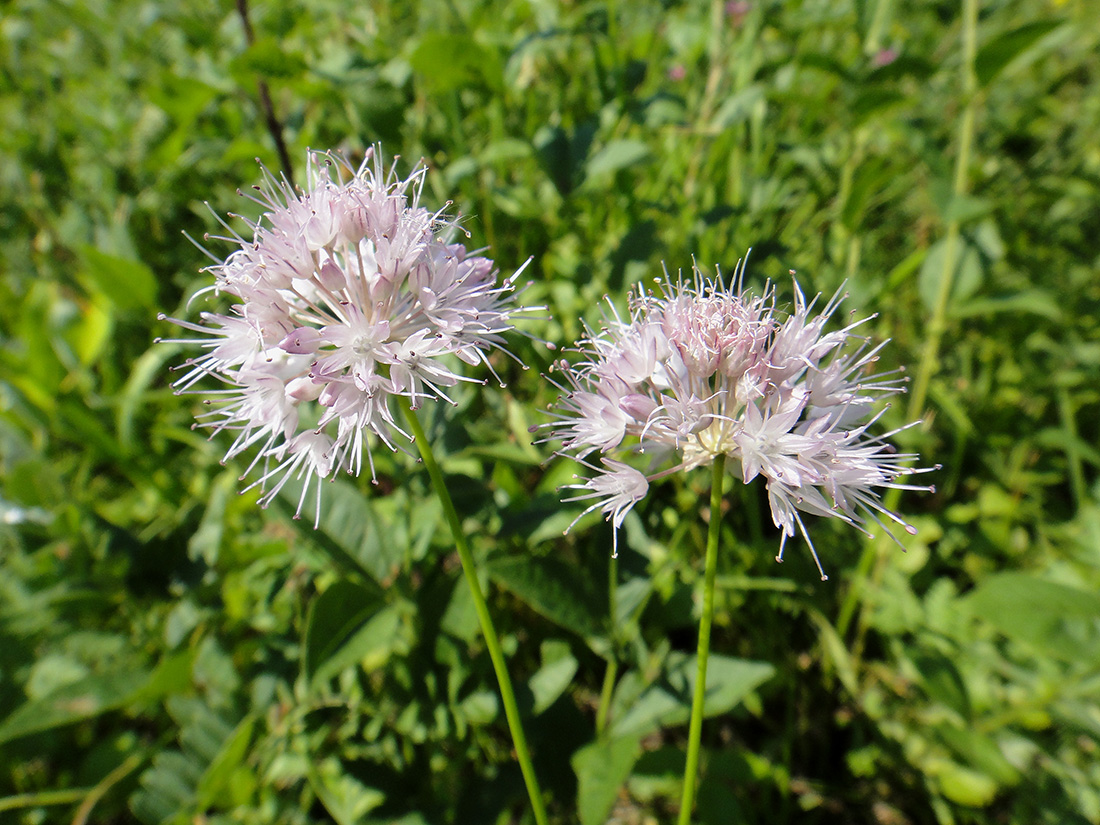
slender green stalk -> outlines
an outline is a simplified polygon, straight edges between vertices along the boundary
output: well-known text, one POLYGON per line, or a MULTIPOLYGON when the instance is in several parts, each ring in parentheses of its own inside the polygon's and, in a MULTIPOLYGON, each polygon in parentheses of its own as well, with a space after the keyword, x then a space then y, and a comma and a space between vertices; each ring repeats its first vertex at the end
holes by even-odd
POLYGON ((0 811, 15 810, 23 808, 52 806, 57 805, 69 805, 80 801, 90 792, 89 788, 50 790, 0 798, 0 811))
POLYGON ((601 735, 606 727, 618 666, 617 657, 617 557, 612 556, 609 565, 609 582, 608 586, 609 606, 609 613, 611 625, 610 636, 611 648, 602 688, 596 720, 596 729, 597 735, 601 735))
POLYGON ((697 654, 697 672, 690 721, 687 757, 685 769, 681 807, 678 821, 679 825, 689 825, 695 800, 702 724, 706 689, 706 676, 710 645, 710 634, 713 615, 718 546, 721 518, 722 486, 724 474, 725 454, 719 454, 713 465, 710 508, 710 515, 705 562, 703 603, 700 621, 697 654))
MULTIPOLYGON (((923 415, 931 380, 939 366, 939 354, 942 338, 946 330, 947 310, 952 291, 960 232, 959 222, 951 219, 947 226, 942 273, 932 314, 927 326, 927 335, 909 398, 907 418, 916 419, 923 415)), ((962 95, 964 106, 959 125, 958 149, 954 174, 953 192, 956 197, 966 194, 978 99, 977 81, 974 66, 977 47, 978 0, 964 0, 962 26, 962 95)), ((857 569, 840 610, 837 625, 838 634, 846 636, 868 581, 877 580, 880 575, 874 565, 880 543, 869 539, 864 545, 857 569)), ((900 500, 901 490, 889 490, 883 505, 890 510, 896 509, 900 500)))
POLYGON ((108 773, 85 797, 73 818, 72 825, 85 825, 96 805, 111 788, 144 763, 147 754, 140 753, 131 755, 118 766, 108 773))
POLYGON ((451 531, 473 599, 475 608, 495 672, 515 750, 529 796, 537 825, 547 825, 547 817, 540 788, 534 770, 510 678, 499 639, 494 627, 477 574, 474 560, 441 471, 434 457, 430 444, 415 412, 407 407, 405 413, 414 438, 451 531))
MULTIPOLYGON (((942 337, 946 329, 947 308, 952 291, 960 229, 959 220, 953 219, 948 223, 942 273, 932 315, 928 325, 927 336, 910 398, 909 414, 911 418, 920 416, 923 412, 931 379, 939 365, 939 352, 942 337)), ((961 71, 964 107, 960 121, 959 142, 952 190, 956 198, 967 193, 968 186, 968 173, 974 133, 977 104, 977 81, 974 67, 977 45, 978 0, 964 0, 962 28, 963 56, 961 71)))
POLYGON ((1067 386, 1060 385, 1057 392, 1059 412, 1064 430, 1068 437, 1065 450, 1069 469, 1069 476, 1076 506, 1080 508, 1088 496, 1080 451, 1075 415, 1071 398, 1067 386))

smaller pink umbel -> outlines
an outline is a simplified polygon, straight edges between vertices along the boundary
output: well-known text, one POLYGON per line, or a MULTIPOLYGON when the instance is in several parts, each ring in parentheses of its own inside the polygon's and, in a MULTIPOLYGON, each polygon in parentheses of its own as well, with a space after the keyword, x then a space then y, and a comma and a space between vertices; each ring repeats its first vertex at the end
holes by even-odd
POLYGON ((868 522, 892 521, 911 533, 914 529, 880 502, 882 488, 931 490, 900 482, 902 478, 936 468, 912 468, 918 456, 898 454, 887 440, 899 430, 873 436, 868 430, 883 413, 874 411, 877 400, 903 390, 905 379, 900 373, 870 374, 883 344, 874 346, 855 332, 868 318, 827 333, 824 328, 844 297, 838 292, 817 315, 795 282, 793 312, 784 316, 775 307, 774 288, 754 297, 743 289, 743 262, 729 286, 694 269, 691 281, 660 279, 658 295, 639 287, 630 297, 629 319, 623 320, 612 308, 599 332, 586 327, 586 336, 579 344, 580 362, 559 361, 561 396, 551 412, 553 420, 536 428, 547 432, 545 440, 561 443, 560 453, 578 460, 595 474, 565 488, 580 491, 564 501, 592 501, 582 515, 600 508, 617 531, 629 510, 647 494, 649 483, 667 475, 709 464, 722 453, 747 485, 760 475, 766 482, 773 522, 782 532, 779 561, 786 541, 798 529, 807 540, 822 577, 826 578, 799 513, 839 518, 866 533, 868 522), (585 459, 599 452, 602 467, 585 459))
POLYGON ((342 470, 359 475, 365 454, 374 478, 372 444, 379 443, 392 450, 403 449, 412 439, 395 421, 394 400, 416 409, 425 400, 451 401, 446 392, 460 381, 484 382, 456 371, 462 365, 488 364, 487 353, 502 346, 517 312, 515 283, 523 268, 500 283, 493 262, 450 240, 458 229, 454 222, 418 204, 427 169, 420 164, 406 179, 383 169, 378 149, 370 149, 358 169, 332 153, 309 153, 309 185, 301 192, 267 172, 253 199, 267 210, 257 223, 245 222, 253 237, 244 239, 223 221, 230 236, 217 238, 239 247, 227 258, 207 268, 216 282, 200 293, 226 293, 235 300, 228 313, 202 312, 200 323, 166 319, 200 336, 172 340, 204 349, 178 367, 184 374, 172 384, 176 391, 206 395, 210 410, 198 417, 200 426, 236 434, 225 459, 255 450, 245 475, 257 474, 247 489, 260 487, 265 507, 292 476, 304 481, 298 514, 312 485, 320 518, 320 480, 342 470), (217 388, 199 386, 208 377, 217 388))

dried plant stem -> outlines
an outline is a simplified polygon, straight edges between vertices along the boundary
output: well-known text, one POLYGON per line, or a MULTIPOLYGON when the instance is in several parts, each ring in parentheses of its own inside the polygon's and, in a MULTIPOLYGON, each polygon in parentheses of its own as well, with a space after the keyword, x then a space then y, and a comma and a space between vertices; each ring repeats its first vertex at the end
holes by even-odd
MULTIPOLYGON (((281 123, 275 113, 273 102, 266 81, 260 78, 257 83, 258 94, 266 127, 273 140, 279 157, 282 170, 288 181, 293 182, 294 178, 292 162, 286 144, 281 123)), ((255 39, 249 16, 248 0, 236 0, 236 7, 243 26, 246 42, 250 46, 254 44, 255 39)))
POLYGON ((705 561, 704 584, 702 612, 700 619, 697 655, 697 671, 690 719, 689 736, 681 805, 678 821, 679 825, 689 825, 695 800, 702 724, 706 691, 706 676, 710 645, 710 635, 713 616, 718 544, 721 519, 722 485, 724 474, 725 454, 721 453, 714 459, 711 486, 710 514, 705 561))
POLYGON ((515 750, 529 796, 537 825, 547 825, 547 817, 540 788, 534 770, 513 689, 501 645, 490 615, 477 574, 474 560, 440 468, 435 460, 430 444, 414 410, 406 408, 405 415, 435 492, 441 503, 459 555, 465 577, 469 586, 485 642, 494 668, 515 750))

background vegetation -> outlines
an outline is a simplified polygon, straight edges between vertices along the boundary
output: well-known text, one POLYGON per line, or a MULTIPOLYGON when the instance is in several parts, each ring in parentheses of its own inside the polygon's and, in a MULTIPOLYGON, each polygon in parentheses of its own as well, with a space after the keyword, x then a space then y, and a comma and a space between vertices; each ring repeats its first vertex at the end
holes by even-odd
MULTIPOLYGON (((850 308, 877 313, 873 334, 893 339, 882 364, 928 369, 928 392, 900 399, 886 423, 924 416, 903 445, 942 465, 935 495, 905 495, 899 507, 921 530, 905 552, 827 523, 811 528, 831 579, 824 584, 797 545, 782 568, 758 490, 728 492, 712 668, 717 689, 708 709, 699 820, 706 823, 1100 823, 1100 48, 1096 2, 985 2, 968 59, 960 7, 948 2, 648 2, 521 0, 290 0, 251 8, 251 45, 235 6, 211 0, 9 0, 0 5, 0 497, 0 821, 18 823, 510 823, 529 817, 487 655, 425 476, 404 457, 382 459, 380 488, 342 480, 328 487, 320 531, 235 493, 240 466, 219 466, 226 445, 189 429, 197 399, 171 395, 167 367, 185 356, 152 338, 171 332, 155 313, 184 314, 205 258, 182 237, 214 230, 212 214, 255 208, 234 193, 282 164, 257 91, 263 81, 296 171, 308 146, 359 155, 369 143, 431 166, 426 204, 451 207, 506 271, 532 256, 530 301, 551 307, 529 330, 552 341, 571 341, 606 293, 620 306, 627 286, 675 268, 733 266, 751 245, 750 283, 772 278, 787 301, 792 268, 806 290, 831 293, 846 279, 850 308)), ((574 513, 554 492, 576 469, 531 445, 527 429, 555 392, 539 375, 552 356, 517 337, 528 372, 510 368, 508 391, 468 392, 433 422, 438 445, 484 568, 556 822, 666 823, 677 805, 705 528, 706 473, 664 482, 626 523, 614 603, 608 599, 609 528, 593 516, 562 537, 574 513), (608 661, 617 662, 608 724, 597 733, 596 716, 608 661)))

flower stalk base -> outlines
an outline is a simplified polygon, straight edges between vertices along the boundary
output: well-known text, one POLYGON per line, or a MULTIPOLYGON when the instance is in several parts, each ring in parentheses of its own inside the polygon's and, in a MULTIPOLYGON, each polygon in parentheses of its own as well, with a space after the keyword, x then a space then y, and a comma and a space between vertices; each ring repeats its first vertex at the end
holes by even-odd
POLYGON ((700 619, 697 654, 697 672, 690 721, 688 747, 683 786, 683 791, 678 825, 690 825, 696 790, 702 725, 706 691, 706 676, 710 645, 710 635, 713 616, 717 558, 721 519, 722 488, 725 460, 725 454, 718 454, 712 466, 712 480, 710 506, 710 519, 706 549, 702 613, 700 619))
POLYGON ((441 471, 435 459, 429 442, 415 411, 406 407, 404 411, 410 429, 432 483, 435 492, 441 503, 459 555, 466 580, 469 586, 482 632, 495 672, 516 754, 530 799, 536 824, 547 825, 547 817, 540 788, 534 770, 512 685, 499 639, 492 621, 477 574, 475 563, 441 471))

